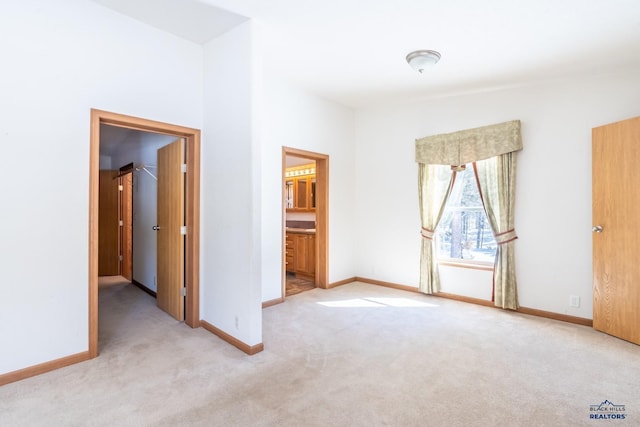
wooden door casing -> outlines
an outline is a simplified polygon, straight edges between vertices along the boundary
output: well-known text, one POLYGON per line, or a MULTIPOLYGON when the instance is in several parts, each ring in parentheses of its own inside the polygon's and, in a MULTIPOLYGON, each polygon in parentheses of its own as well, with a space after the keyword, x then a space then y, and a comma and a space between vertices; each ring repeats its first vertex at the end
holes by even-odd
POLYGON ((640 345, 640 251, 640 246, 637 238, 640 234, 640 223, 637 219, 640 208, 640 192, 637 187, 640 180, 640 117, 592 129, 592 166, 593 226, 602 226, 602 232, 593 232, 593 328, 640 345))
POLYGON ((184 140, 180 139, 158 150, 158 172, 157 223, 159 227, 157 234, 157 305, 162 309, 178 320, 184 320, 184 298, 181 291, 184 286, 184 236, 181 232, 181 227, 184 226, 185 212, 184 175, 181 168, 185 158, 184 140))

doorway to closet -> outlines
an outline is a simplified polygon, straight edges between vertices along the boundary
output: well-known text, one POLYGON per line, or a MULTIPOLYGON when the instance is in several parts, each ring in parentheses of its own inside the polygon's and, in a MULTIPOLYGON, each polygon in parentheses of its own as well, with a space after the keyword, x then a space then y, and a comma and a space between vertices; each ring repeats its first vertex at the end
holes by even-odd
POLYGON ((97 357, 98 349, 98 276, 113 273, 126 276, 126 245, 127 235, 125 214, 129 196, 133 207, 131 220, 132 260, 131 280, 137 282, 151 294, 156 293, 158 306, 175 318, 194 328, 199 326, 199 194, 200 130, 92 109, 91 120, 90 173, 89 311, 89 357, 97 357), (131 177, 131 196, 124 195, 127 177, 131 177), (116 196, 103 197, 104 190, 115 191, 116 196), (115 209, 104 199, 117 201, 115 209), (108 245, 111 249, 107 255, 103 253, 108 245), (105 210, 106 202, 112 207, 105 210))
POLYGON ((157 305, 177 320, 184 320, 184 298, 181 294, 184 286, 184 237, 180 232, 184 222, 184 175, 181 171, 184 160, 184 138, 102 124, 100 140, 99 251, 99 277, 120 276, 157 299, 157 305))

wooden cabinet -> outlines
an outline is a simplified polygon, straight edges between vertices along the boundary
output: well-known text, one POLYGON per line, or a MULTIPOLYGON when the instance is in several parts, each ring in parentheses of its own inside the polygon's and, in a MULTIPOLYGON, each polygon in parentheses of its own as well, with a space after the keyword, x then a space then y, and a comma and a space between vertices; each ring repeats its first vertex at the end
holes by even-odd
POLYGON ((290 178, 286 179, 285 183, 286 187, 286 205, 287 211, 315 211, 316 204, 315 199, 315 193, 316 179, 315 175, 309 175, 309 176, 290 178))
POLYGON ((315 272, 315 235, 299 234, 295 234, 295 256, 294 254, 295 261, 296 273, 311 276, 313 276, 315 272))
POLYGON ((285 261, 286 271, 295 273, 302 276, 315 278, 315 266, 316 262, 315 251, 315 234, 292 232, 287 232, 286 237, 286 248, 285 261))
POLYGON ((295 260, 294 234, 287 233, 285 243, 285 271, 295 273, 295 264, 294 260, 295 260))
POLYGON ((301 167, 287 168, 285 172, 285 199, 287 212, 306 212, 315 211, 316 203, 315 190, 316 184, 315 165, 306 165, 301 167))

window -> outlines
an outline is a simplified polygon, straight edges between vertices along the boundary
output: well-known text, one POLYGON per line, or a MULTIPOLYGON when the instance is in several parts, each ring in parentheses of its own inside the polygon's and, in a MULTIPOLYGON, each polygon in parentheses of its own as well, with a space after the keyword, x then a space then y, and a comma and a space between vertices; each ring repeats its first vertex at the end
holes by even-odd
POLYGON ((437 256, 439 260, 470 263, 493 264, 497 245, 481 201, 472 165, 468 164, 464 170, 457 173, 454 185, 441 220, 436 230, 436 238, 437 256))

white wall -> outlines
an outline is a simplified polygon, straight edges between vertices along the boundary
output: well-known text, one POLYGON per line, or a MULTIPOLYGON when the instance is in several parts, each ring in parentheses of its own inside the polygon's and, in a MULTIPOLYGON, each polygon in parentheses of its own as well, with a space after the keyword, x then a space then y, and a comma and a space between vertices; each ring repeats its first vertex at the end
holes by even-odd
MULTIPOLYGON (((133 172, 133 238, 132 271, 134 280, 152 290, 157 292, 157 232, 151 228, 157 224, 157 180, 143 170, 133 172)), ((157 177, 157 150, 175 140, 174 136, 142 132, 131 132, 112 156, 112 163, 115 170, 132 162, 136 166, 143 164, 149 166, 148 170, 157 177)))
MULTIPOLYGON (((419 272, 420 227, 417 194, 417 167, 414 161, 414 139, 422 137, 517 119, 521 120, 524 148, 518 159, 516 213, 516 230, 519 236, 516 248, 519 301, 522 306, 588 318, 592 317, 591 208, 591 128, 640 115, 640 70, 628 70, 615 75, 575 78, 571 80, 550 82, 494 92, 420 101, 358 111, 356 117, 357 171, 357 275, 417 287, 419 272), (568 308, 570 294, 581 297, 581 308, 568 308)), ((477 284, 480 288, 476 297, 490 290, 491 275, 480 271, 472 275, 469 270, 447 269, 442 276, 444 291, 475 292, 457 287, 456 283, 477 284)))
POLYGON ((0 199, 17 203, 16 209, 4 209, 0 229, 0 269, 3 273, 0 288, 0 374, 86 351, 88 347, 88 201, 90 107, 199 128, 202 116, 202 47, 144 25, 86 0, 24 0, 3 3, 0 15, 0 55, 4 63, 0 83, 0 145, 4 161, 0 173, 0 199))
POLYGON ((99 158, 99 169, 104 170, 110 170, 112 167, 112 161, 111 156, 107 155, 103 155, 101 154, 99 158))
POLYGON ((249 345, 262 343, 260 252, 260 157, 259 142, 254 127, 258 118, 255 114, 257 100, 255 90, 260 72, 255 45, 255 36, 252 22, 246 22, 205 45, 204 88, 204 106, 205 110, 202 153, 202 177, 203 225, 201 282, 204 286, 201 295, 201 318, 249 345))
POLYGON ((262 147, 262 298, 266 301, 281 298, 283 242, 282 152, 283 146, 329 155, 329 283, 355 277, 354 258, 354 198, 355 180, 354 115, 353 110, 318 97, 302 90, 267 73, 264 84, 264 101, 262 147))

